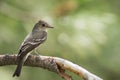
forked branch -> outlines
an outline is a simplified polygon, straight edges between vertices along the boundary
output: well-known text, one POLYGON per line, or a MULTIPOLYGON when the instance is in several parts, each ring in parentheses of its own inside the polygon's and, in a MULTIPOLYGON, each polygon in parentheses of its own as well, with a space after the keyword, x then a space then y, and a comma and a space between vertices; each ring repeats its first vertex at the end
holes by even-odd
MULTIPOLYGON (((48 56, 34 55, 30 55, 26 61, 24 65, 25 66, 40 67, 46 69, 47 69, 56 73, 65 80, 72 80, 72 77, 66 73, 64 72, 67 70, 68 70, 76 74, 85 80, 102 80, 102 79, 95 75, 91 73, 82 67, 67 60, 61 58, 48 56)), ((0 55, 0 66, 11 65, 16 65, 18 61, 17 59, 17 55, 0 55)))

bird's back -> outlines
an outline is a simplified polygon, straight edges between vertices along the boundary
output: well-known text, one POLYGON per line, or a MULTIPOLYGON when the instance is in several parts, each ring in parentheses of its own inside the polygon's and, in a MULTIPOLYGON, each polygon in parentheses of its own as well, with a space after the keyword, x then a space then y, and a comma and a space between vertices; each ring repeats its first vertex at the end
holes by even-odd
POLYGON ((44 31, 39 31, 39 32, 33 34, 33 33, 28 34, 28 36, 25 39, 21 45, 19 50, 19 53, 18 54, 19 56, 21 56, 21 57, 25 55, 29 52, 32 51, 34 48, 38 47, 42 43, 47 39, 47 32, 44 31), (30 36, 29 36, 30 35, 30 36), (26 53, 26 54, 25 53, 26 53))

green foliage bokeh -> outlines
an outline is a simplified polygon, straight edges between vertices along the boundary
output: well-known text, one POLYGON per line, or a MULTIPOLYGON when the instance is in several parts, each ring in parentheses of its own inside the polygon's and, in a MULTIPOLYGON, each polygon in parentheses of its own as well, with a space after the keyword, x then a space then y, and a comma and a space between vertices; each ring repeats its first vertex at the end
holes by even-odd
MULTIPOLYGON (((24 38, 31 30, 36 22, 41 19, 48 21, 49 24, 55 27, 55 28, 48 31, 48 38, 46 42, 38 48, 39 53, 42 55, 55 56, 67 59, 85 68, 89 71, 97 75, 105 80, 119 80, 120 78, 120 44, 120 9, 119 11, 120 4, 120 0, 43 0, 32 0, 34 1, 26 0, 22 1, 18 0, 1 0, 0 3, 0 54, 13 54, 17 53, 20 45, 24 38)), ((21 73, 20 79, 25 80, 41 80, 62 80, 60 77, 53 73, 49 71, 42 69, 38 68, 24 67, 22 70, 22 75, 21 73)), ((3 79, 1 80, 7 80, 14 79, 12 80, 17 80, 20 78, 12 78, 12 75, 14 71, 16 66, 2 66, 4 67, 0 67, 0 73, 3 79)), ((72 75, 74 80, 80 80, 80 78, 74 74, 68 71, 68 73, 72 75)))

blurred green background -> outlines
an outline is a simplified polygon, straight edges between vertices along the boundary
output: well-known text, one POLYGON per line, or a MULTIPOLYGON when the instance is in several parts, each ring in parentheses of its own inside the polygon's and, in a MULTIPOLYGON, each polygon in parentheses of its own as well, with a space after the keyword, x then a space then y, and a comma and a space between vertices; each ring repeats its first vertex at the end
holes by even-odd
MULTIPOLYGON (((14 54, 18 52, 18 49, 25 36, 30 32, 36 22, 41 19, 46 21, 50 24, 56 28, 49 30, 48 38, 46 42, 42 45, 40 46, 38 50, 41 55, 44 55, 55 56, 67 59, 85 68, 89 71, 97 75, 105 80, 120 80, 120 0, 22 0, 0 0, 0 54, 14 54)), ((0 77, 4 80, 62 80, 59 76, 52 72, 39 68, 29 67, 25 67, 22 69, 22 73, 20 77, 18 78, 13 78, 12 75, 16 67, 17 66, 9 65, 11 66, 6 66, 0 67, 0 77)), ((72 75, 74 80, 83 80, 80 78, 74 74, 68 71, 68 73, 72 75)))

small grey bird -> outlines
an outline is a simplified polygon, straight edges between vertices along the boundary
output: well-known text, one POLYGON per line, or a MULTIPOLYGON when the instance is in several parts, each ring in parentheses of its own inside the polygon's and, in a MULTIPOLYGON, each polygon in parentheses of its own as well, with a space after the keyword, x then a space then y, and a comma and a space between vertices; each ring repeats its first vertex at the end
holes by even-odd
POLYGON ((39 22, 35 24, 34 29, 33 27, 31 34, 30 32, 24 40, 20 47, 18 54, 18 64, 16 69, 13 75, 13 78, 15 76, 19 77, 21 72, 22 67, 28 56, 31 50, 32 51, 33 50, 41 44, 47 39, 47 30, 45 29, 50 28, 54 28, 52 27, 48 24, 45 22, 41 20, 39 22))

